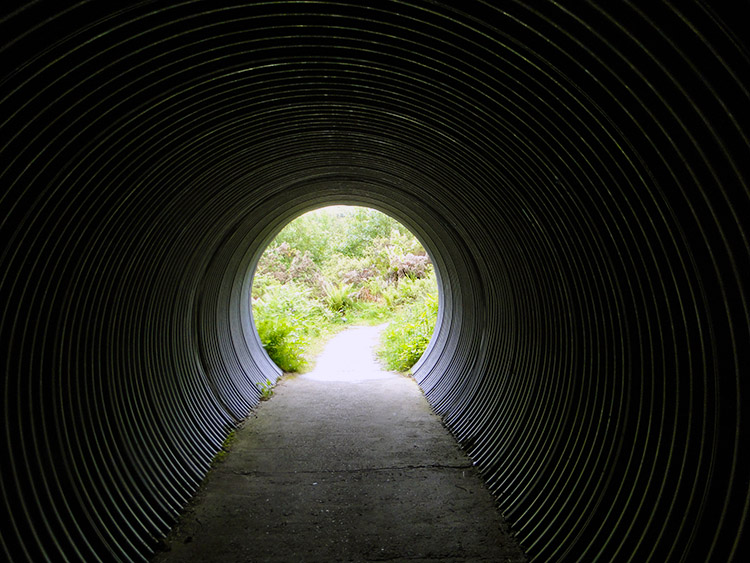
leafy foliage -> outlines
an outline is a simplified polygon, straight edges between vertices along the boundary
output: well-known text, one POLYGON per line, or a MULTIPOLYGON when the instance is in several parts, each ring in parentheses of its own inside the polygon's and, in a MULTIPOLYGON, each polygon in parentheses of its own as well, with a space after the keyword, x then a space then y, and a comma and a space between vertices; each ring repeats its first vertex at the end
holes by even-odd
POLYGON ((309 299, 310 289, 291 283, 280 285, 274 285, 267 287, 263 296, 254 300, 253 311, 257 329, 262 343, 270 357, 284 372, 298 372, 306 363, 304 355, 310 334, 317 318, 324 318, 319 306, 314 300, 309 299))
POLYGON ((302 251, 291 246, 286 241, 267 250, 262 256, 256 270, 256 275, 269 277, 281 284, 292 282, 303 283, 310 287, 320 287, 324 281, 318 266, 309 250, 302 251))
POLYGON ((379 355, 388 369, 396 371, 407 371, 417 362, 427 348, 435 326, 438 310, 438 302, 437 293, 431 293, 426 295, 421 295, 410 307, 402 309, 391 322, 389 326, 383 334, 383 345, 379 351, 379 355))
MULTIPOLYGON (((383 323, 400 311, 395 323, 409 322, 403 309, 426 300, 437 294, 433 268, 428 256, 417 239, 393 218, 372 209, 340 206, 315 211, 300 217, 283 229, 261 257, 253 280, 252 295, 254 320, 262 343, 272 360, 285 372, 300 371, 308 365, 305 356, 311 345, 351 323, 383 323)), ((420 356, 432 332, 434 318, 430 327, 406 329, 401 326, 401 341, 412 335, 421 342, 408 343, 413 364, 420 356)), ((398 369, 405 370, 404 365, 408 360, 401 360, 398 369)))
POLYGON ((273 394, 273 383, 267 378, 264 382, 258 383, 257 386, 259 390, 261 395, 260 400, 263 401, 267 400, 271 398, 273 394))
POLYGON ((334 285, 333 283, 327 282, 324 287, 325 293, 325 302, 330 310, 343 316, 353 307, 355 303, 354 299, 356 295, 352 290, 351 284, 345 283, 341 283, 334 285))
POLYGON ((308 253, 315 264, 320 265, 326 262, 335 250, 328 234, 335 229, 336 215, 318 211, 305 214, 292 221, 281 231, 270 245, 269 250, 279 246, 285 245, 289 248, 298 249, 303 253, 308 253))
POLYGON ((397 233, 405 233, 405 228, 391 217, 373 209, 361 208, 353 208, 352 220, 347 222, 344 230, 342 239, 337 249, 338 253, 352 257, 362 257, 375 239, 389 239, 393 231, 397 233))

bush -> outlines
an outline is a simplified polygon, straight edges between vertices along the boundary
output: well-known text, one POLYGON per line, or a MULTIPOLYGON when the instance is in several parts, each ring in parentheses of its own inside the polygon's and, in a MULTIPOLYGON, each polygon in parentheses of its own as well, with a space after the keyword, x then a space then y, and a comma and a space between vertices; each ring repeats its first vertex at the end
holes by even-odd
POLYGON ((296 372, 306 365, 304 355, 310 336, 316 334, 324 321, 324 316, 318 303, 310 297, 311 290, 292 283, 281 285, 271 285, 266 287, 263 296, 254 300, 253 309, 255 323, 262 344, 273 361, 285 372, 296 372))
POLYGON ((281 284, 285 284, 291 282, 302 283, 312 287, 321 286, 323 282, 323 277, 309 250, 302 252, 298 249, 290 247, 288 243, 284 242, 278 245, 268 248, 261 257, 257 267, 255 276, 270 278, 281 284))
POLYGON ((398 280, 404 278, 408 278, 413 280, 423 278, 427 275, 430 262, 429 258, 426 254, 420 255, 415 255, 410 253, 400 256, 395 256, 392 260, 390 266, 391 272, 391 276, 398 280))
MULTIPOLYGON (((396 220, 389 216, 370 208, 354 207, 350 216, 351 220, 345 222, 345 229, 341 242, 336 250, 339 253, 350 257, 363 256, 367 250, 372 244, 374 239, 381 238, 387 238, 406 230, 396 220)), ((410 233, 406 236, 411 237, 410 233)))
POLYGON ((438 296, 433 293, 425 296, 420 300, 398 314, 391 322, 382 337, 382 347, 378 353, 388 369, 398 371, 407 371, 417 362, 426 349, 434 330, 438 311, 438 296))
POLYGON ((298 372, 306 363, 304 356, 307 341, 300 333, 299 329, 284 318, 274 317, 256 320, 256 326, 264 348, 276 365, 285 372, 298 372))
POLYGON ((389 319, 392 315, 392 311, 388 308, 384 302, 376 301, 357 301, 352 312, 353 322, 361 322, 369 324, 379 324, 389 319))
MULTIPOLYGON (((285 372, 299 371, 306 366, 305 352, 312 354, 326 338, 350 323, 383 323, 413 304, 421 311, 431 295, 436 293, 435 275, 429 258, 417 239, 395 220, 374 210, 337 206, 303 215, 285 227, 271 243, 259 260, 252 283, 253 314, 260 339, 272 360, 285 372)), ((396 358, 389 363, 402 370, 408 369, 420 357, 430 338, 434 324, 422 326, 428 319, 418 320, 419 312, 410 315, 403 311, 394 323, 391 337, 393 350, 387 353, 396 358)), ((433 296, 435 315, 437 310, 437 298, 433 296)))
POLYGON ((335 227, 335 218, 326 212, 314 211, 299 217, 285 226, 272 243, 278 245, 285 245, 298 249, 303 253, 309 253, 310 257, 316 264, 320 265, 330 258, 331 252, 331 242, 329 234, 331 229, 335 227))
POLYGON ((341 284, 335 285, 329 282, 324 285, 325 297, 325 302, 330 310, 343 316, 353 307, 355 294, 350 284, 341 284))

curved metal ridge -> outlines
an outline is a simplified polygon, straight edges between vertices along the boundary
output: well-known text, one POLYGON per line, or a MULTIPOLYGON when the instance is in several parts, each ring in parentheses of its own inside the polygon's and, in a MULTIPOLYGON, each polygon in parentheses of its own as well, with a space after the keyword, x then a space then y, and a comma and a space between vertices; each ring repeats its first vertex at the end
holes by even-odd
POLYGON ((248 299, 254 265, 269 240, 285 223, 308 209, 332 203, 358 203, 391 213, 416 233, 432 254, 440 274, 441 308, 438 333, 415 375, 431 403, 476 462, 531 561, 743 561, 747 559, 748 460, 748 273, 750 56, 739 10, 695 2, 438 2, 425 0, 361 2, 237 2, 145 0, 117 10, 101 2, 4 4, 0 20, 0 259, 2 370, 2 554, 12 560, 146 561, 197 488, 228 431, 259 401, 255 383, 279 375, 256 339, 248 299))

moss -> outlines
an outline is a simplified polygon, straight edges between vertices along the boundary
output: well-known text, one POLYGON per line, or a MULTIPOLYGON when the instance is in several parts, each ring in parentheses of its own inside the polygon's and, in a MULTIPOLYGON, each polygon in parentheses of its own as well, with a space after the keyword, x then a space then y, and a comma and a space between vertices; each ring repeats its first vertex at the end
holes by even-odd
POLYGON ((224 461, 228 455, 236 438, 236 431, 232 430, 229 433, 222 444, 221 448, 216 454, 212 460, 211 465, 215 465, 224 461))

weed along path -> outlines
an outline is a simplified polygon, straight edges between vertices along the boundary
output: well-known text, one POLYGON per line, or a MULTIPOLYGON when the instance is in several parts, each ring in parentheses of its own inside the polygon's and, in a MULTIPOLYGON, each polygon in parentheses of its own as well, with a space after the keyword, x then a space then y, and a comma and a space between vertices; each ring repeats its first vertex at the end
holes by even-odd
POLYGON ((525 558, 505 529, 490 495, 474 467, 432 411, 412 378, 379 370, 372 353, 380 327, 353 328, 334 337, 309 374, 281 379, 270 400, 263 402, 237 433, 230 453, 210 473, 200 491, 169 539, 167 550, 154 559, 160 562, 349 562, 382 561, 439 562, 522 562, 525 558))

